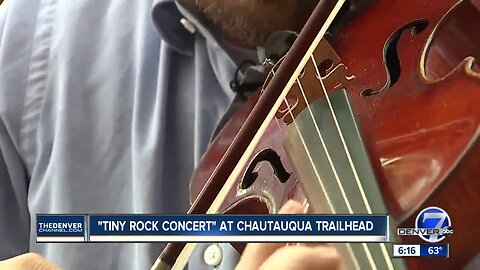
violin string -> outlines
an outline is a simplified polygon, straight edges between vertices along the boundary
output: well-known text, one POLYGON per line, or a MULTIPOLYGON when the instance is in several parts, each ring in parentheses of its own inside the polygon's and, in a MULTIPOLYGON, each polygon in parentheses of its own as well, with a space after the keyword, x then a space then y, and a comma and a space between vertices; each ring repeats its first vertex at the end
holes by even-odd
MULTIPOLYGON (((347 146, 346 142, 340 127, 330 99, 328 93, 314 57, 313 54, 310 57, 315 69, 316 74, 320 83, 322 90, 326 100, 337 131, 350 166, 360 192, 363 201, 368 213, 372 214, 371 208, 365 193, 362 183, 361 183, 356 169, 347 146)), ((394 269, 389 255, 384 244, 380 244, 382 254, 386 262, 389 269, 394 269)), ((311 109, 309 103, 305 95, 302 86, 300 89, 304 98, 308 109, 311 113, 311 109)), ((367 252, 367 256, 371 256, 369 249, 365 243, 361 244, 363 245, 367 252)), ((314 121, 315 126, 320 137, 320 130, 319 130, 315 120, 314 121)), ((337 181, 339 186, 342 191, 344 190, 341 182, 337 181)), ((347 205, 350 205, 349 201, 344 195, 344 199, 347 205)), ((349 211, 353 214, 350 206, 349 207, 349 211)))
MULTIPOLYGON (((294 120, 293 123, 299 135, 299 137, 303 147, 307 154, 310 163, 318 180, 319 178, 320 180, 320 176, 315 166, 314 165, 313 159, 307 147, 304 139, 296 122, 294 120)), ((320 181, 320 183, 322 190, 325 195, 326 200, 329 207, 334 214, 335 214, 335 210, 331 201, 330 198, 326 192, 325 185, 324 187, 323 182, 320 181)), ((289 112, 292 117, 292 119, 294 119, 290 105, 288 102, 286 97, 285 96, 284 101, 287 107, 287 111, 289 112)), ((271 72, 274 74, 274 71, 271 72)), ((298 83, 298 78, 297 81, 298 83)))
MULTIPOLYGON (((297 124, 294 120, 293 123, 299 135, 303 147, 306 152, 309 159, 309 162, 314 170, 316 175, 317 179, 319 179, 322 190, 325 195, 325 198, 330 209, 335 215, 336 211, 326 190, 324 185, 320 178, 319 174, 314 164, 313 159, 307 147, 304 139, 297 124)), ((353 259, 354 263, 358 268, 358 261, 357 261, 350 244, 346 244, 347 248, 351 258, 353 259)), ((294 119, 291 107, 286 97, 284 99, 287 108, 286 110, 290 115, 294 119)), ((309 207, 307 198, 305 198, 302 204, 304 213, 307 212, 309 207)), ((281 129, 279 121, 276 117, 275 120, 278 127, 281 129)), ((296 80, 300 87, 301 87, 298 77, 296 80)), ((273 76, 275 74, 275 70, 271 70, 273 76)), ((301 245, 299 242, 292 245, 301 245)), ((324 148, 328 153, 328 151, 324 144, 324 148)), ((333 166, 333 163, 330 164, 333 166)))
MULTIPOLYGON (((359 178, 358 173, 356 169, 347 146, 345 139, 339 125, 338 120, 335 113, 322 78, 315 60, 313 55, 310 56, 314 66, 323 91, 323 93, 327 102, 329 110, 335 123, 335 127, 338 133, 342 143, 343 148, 347 156, 348 161, 354 175, 355 180, 360 191, 363 202, 366 207, 369 214, 373 214, 371 208, 359 178)), ((308 101, 306 101, 308 107, 308 101)))
MULTIPOLYGON (((321 132, 318 126, 317 122, 304 91, 301 82, 297 77, 297 83, 311 117, 315 127, 316 131, 326 155, 328 161, 331 169, 333 173, 338 186, 339 187, 344 201, 347 207, 350 214, 354 214, 352 208, 338 174, 328 149, 326 145, 321 132)), ((375 261, 368 247, 365 243, 362 243, 362 246, 368 259, 371 269, 377 269, 375 261)), ((327 197, 327 193, 323 186, 324 186, 322 180, 317 172, 315 165, 312 159, 310 158, 311 165, 314 169, 318 180, 322 187, 323 192, 327 197)), ((295 120, 294 122, 300 137, 303 138, 297 124, 295 120)), ((304 144, 302 139, 302 142, 306 152, 307 152, 309 157, 310 155, 306 145, 304 144)), ((293 115, 288 104, 287 105, 293 120, 293 115)), ((333 208, 333 204, 331 207, 333 208)))
MULTIPOLYGON (((314 57, 312 53, 311 58, 314 65, 316 73, 318 77, 328 104, 331 113, 337 130, 340 136, 341 141, 349 162, 350 166, 355 177, 356 183, 358 187, 365 205, 369 214, 373 214, 368 200, 365 193, 364 188, 360 180, 355 166, 352 159, 347 145, 343 134, 340 128, 336 114, 334 111, 323 80, 314 57)), ((388 254, 386 247, 384 243, 380 243, 380 247, 382 252, 382 254, 389 269, 394 269, 392 263, 391 258, 388 254)), ((310 103, 306 102, 307 106, 310 103)))
POLYGON ((308 212, 309 206, 307 198, 306 197, 302 203, 303 208, 304 206, 303 212, 306 213, 308 212))
MULTIPOLYGON (((341 182, 334 164, 329 151, 327 147, 324 139, 321 133, 311 107, 309 106, 307 98, 303 89, 303 87, 299 79, 297 79, 297 83, 299 87, 300 91, 305 102, 313 123, 315 127, 316 131, 326 155, 328 162, 336 180, 340 188, 340 189, 342 196, 346 203, 349 212, 353 214, 353 211, 347 197, 345 190, 343 186, 340 182, 341 182)), ((297 129, 299 133, 301 132, 297 129)), ((304 149, 307 151, 309 150, 304 149)), ((321 181, 321 179, 318 180, 321 181)))
MULTIPOLYGON (((313 169, 317 179, 318 179, 323 193, 327 202, 329 208, 332 213, 335 214, 336 212, 335 208, 332 203, 330 197, 326 191, 326 189, 316 168, 314 164, 313 159, 309 151, 302 134, 296 122, 294 117, 290 106, 286 97, 284 99, 285 105, 286 103, 288 113, 289 113, 293 120, 293 123, 298 133, 300 140, 309 160, 309 162, 313 169)), ((350 244, 347 243, 346 245, 351 258, 352 258, 355 264, 358 268, 358 263, 357 259, 354 254, 350 244)), ((299 83, 298 78, 297 79, 297 83, 299 83)))

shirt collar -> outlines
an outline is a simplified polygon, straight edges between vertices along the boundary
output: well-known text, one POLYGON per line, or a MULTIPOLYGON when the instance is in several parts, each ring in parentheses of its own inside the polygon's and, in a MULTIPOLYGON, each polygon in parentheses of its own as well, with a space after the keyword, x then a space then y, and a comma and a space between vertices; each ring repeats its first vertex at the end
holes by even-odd
POLYGON ((242 61, 249 59, 254 61, 258 61, 257 52, 253 50, 249 50, 237 47, 230 44, 221 35, 220 30, 216 27, 204 16, 202 12, 195 7, 192 0, 155 0, 152 11, 152 19, 162 39, 174 49, 178 52, 188 56, 193 54, 194 43, 193 33, 186 29, 193 27, 193 31, 203 36, 207 42, 214 46, 222 48, 232 59, 231 60, 238 65, 242 61), (187 27, 183 24, 188 24, 187 27))
POLYGON ((285 33, 274 34, 272 39, 266 44, 266 48, 257 48, 257 51, 240 48, 228 43, 221 34, 219 29, 214 26, 195 5, 192 0, 155 0, 152 10, 152 18, 161 38, 165 42, 176 51, 187 56, 192 56, 194 48, 194 34, 199 34, 204 37, 208 45, 221 48, 234 66, 239 66, 244 60, 252 60, 257 63, 257 66, 251 66, 244 71, 240 71, 241 75, 241 83, 247 83, 264 81, 266 76, 265 72, 261 63, 268 53, 276 53, 279 55, 288 48, 287 38, 289 34, 285 33))
POLYGON ((155 0, 151 14, 154 24, 162 40, 165 42, 178 52, 183 54, 190 55, 192 54, 193 44, 193 35, 182 25, 181 20, 183 16, 179 11, 174 0, 155 0))

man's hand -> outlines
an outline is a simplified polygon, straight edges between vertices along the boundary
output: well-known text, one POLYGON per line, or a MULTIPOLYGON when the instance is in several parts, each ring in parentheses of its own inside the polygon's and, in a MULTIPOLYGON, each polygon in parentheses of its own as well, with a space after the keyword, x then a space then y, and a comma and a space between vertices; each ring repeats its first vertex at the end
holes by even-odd
POLYGON ((60 268, 55 265, 47 260, 42 256, 35 253, 26 253, 0 262, 0 269, 11 270, 60 270, 60 268))
MULTIPOLYGON (((301 246, 297 245, 293 245, 287 246, 283 243, 252 243, 247 245, 235 270, 273 270, 296 269, 302 270, 319 269, 331 270, 340 268, 340 258, 335 248, 326 245, 316 244, 310 244, 301 246)), ((278 213, 285 214, 296 214, 303 213, 303 206, 297 202, 293 201, 288 201, 281 209, 278 213)))

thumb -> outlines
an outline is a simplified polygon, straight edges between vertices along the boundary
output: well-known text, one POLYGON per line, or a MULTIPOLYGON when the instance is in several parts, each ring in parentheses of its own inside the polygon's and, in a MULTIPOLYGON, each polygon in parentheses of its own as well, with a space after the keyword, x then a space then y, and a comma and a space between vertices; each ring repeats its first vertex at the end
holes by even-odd
MULTIPOLYGON (((258 269, 267 259, 270 256, 278 249, 285 246, 285 243, 249 243, 246 247, 238 264, 235 270, 243 270, 258 269)), ((279 214, 302 214, 305 208, 298 202, 290 200, 279 210, 279 214)))
POLYGON ((40 255, 35 253, 27 253, 25 254, 19 255, 3 261, 0 261, 0 269, 19 270, 59 270, 61 269, 40 255))

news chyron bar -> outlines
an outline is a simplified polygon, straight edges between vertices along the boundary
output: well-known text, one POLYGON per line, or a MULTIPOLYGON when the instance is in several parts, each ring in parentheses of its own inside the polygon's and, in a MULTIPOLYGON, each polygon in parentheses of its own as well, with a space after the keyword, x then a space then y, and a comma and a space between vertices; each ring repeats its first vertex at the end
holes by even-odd
POLYGON ((449 257, 449 245, 446 239, 453 235, 452 221, 446 211, 437 207, 429 207, 420 211, 416 218, 415 228, 401 228, 391 229, 389 215, 222 215, 94 215, 90 214, 70 215, 55 215, 47 214, 37 215, 36 219, 37 243, 55 243, 76 242, 80 243, 121 242, 127 243, 138 242, 158 242, 225 243, 242 242, 246 243, 263 242, 306 243, 310 242, 323 243, 390 243, 389 255, 393 258, 400 257, 449 257), (391 237, 389 232, 396 232, 398 237, 407 236, 413 236, 418 237, 418 243, 395 243, 397 237, 391 237))
POLYGON ((188 242, 192 243, 213 242, 223 243, 236 242, 284 242, 288 243, 305 242, 357 242, 361 243, 378 242, 389 242, 389 217, 385 215, 37 215, 37 242, 188 242))

